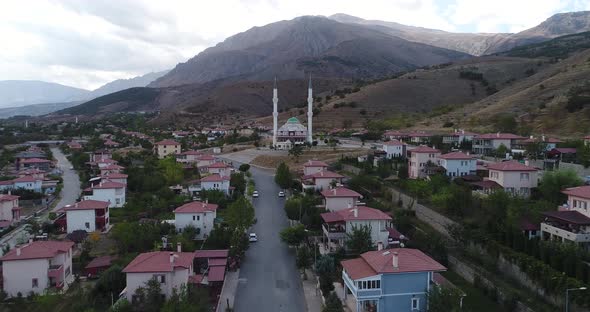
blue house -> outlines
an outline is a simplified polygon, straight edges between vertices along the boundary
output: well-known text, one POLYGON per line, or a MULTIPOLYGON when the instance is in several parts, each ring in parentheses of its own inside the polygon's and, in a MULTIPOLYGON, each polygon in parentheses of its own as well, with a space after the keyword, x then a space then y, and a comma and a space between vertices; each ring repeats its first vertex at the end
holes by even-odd
POLYGON ((344 291, 345 303, 355 312, 418 312, 427 310, 427 294, 434 283, 434 272, 446 271, 446 268, 419 250, 415 249, 397 248, 393 249, 365 252, 359 258, 347 260, 341 262, 343 268, 342 275, 345 284, 344 291))

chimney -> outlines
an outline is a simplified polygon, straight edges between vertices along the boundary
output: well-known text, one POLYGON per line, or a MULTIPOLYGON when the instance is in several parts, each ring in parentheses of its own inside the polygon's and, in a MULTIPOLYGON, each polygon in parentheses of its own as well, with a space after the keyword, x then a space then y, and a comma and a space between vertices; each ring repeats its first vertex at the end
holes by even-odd
POLYGON ((205 204, 208 204, 208 199, 209 198, 205 199, 205 204))
POLYGON ((532 135, 531 134, 529 138, 532 140, 534 139, 534 136, 532 135))
POLYGON ((525 160, 525 166, 529 166, 529 160, 525 160))
POLYGON ((171 264, 175 263, 174 262, 174 253, 170 252, 169 255, 169 259, 171 264))
POLYGON ((354 208, 353 210, 353 214, 355 218, 358 218, 358 208, 354 208))
POLYGON ((177 252, 179 253, 183 252, 182 251, 181 243, 179 241, 177 244, 177 252))
POLYGON ((320 170, 320 174, 323 178, 324 174, 323 169, 321 172, 320 170))
POLYGON ((16 256, 20 256, 21 254, 21 247, 19 246, 17 246, 16 251, 16 256))
POLYGON ((382 242, 378 242, 377 247, 378 251, 384 250, 383 249, 383 244, 382 242))
POLYGON ((33 238, 29 238, 29 244, 32 244, 33 242, 33 238))
POLYGON ((399 261, 398 252, 394 252, 393 255, 392 260, 393 268, 395 269, 399 269, 399 261))
POLYGON ((333 190, 333 195, 336 195, 337 191, 335 187, 333 190))
POLYGON ((352 203, 349 202, 348 205, 348 209, 351 209, 352 207, 352 203))
POLYGON ((11 190, 9 188, 8 193, 8 195, 11 195, 11 190))
POLYGON ((500 132, 497 132, 496 136, 499 138, 500 136, 500 132))
POLYGON ((542 142, 545 142, 545 135, 542 135, 542 142))

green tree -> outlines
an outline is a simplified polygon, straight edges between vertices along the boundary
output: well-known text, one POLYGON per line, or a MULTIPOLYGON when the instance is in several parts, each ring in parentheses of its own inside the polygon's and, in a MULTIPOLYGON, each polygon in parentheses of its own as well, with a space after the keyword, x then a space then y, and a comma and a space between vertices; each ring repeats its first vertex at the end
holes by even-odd
POLYGON ((427 312, 459 312, 461 308, 460 307, 460 303, 462 292, 455 288, 443 287, 439 286, 435 286, 430 289, 428 296, 428 307, 427 312))
POLYGON ((244 163, 239 166, 239 171, 244 172, 250 171, 249 170, 251 166, 248 164, 244 163))
POLYGON ((289 168, 283 161, 278 167, 276 171, 275 178, 275 182, 283 189, 287 189, 291 187, 292 183, 292 176, 289 168))
POLYGON ((342 312, 344 311, 342 303, 339 297, 334 293, 330 293, 326 298, 325 305, 322 311, 323 312, 342 312))
POLYGON ((305 228, 302 224, 299 224, 294 226, 283 229, 280 233, 280 237, 282 241, 288 244, 288 245, 298 247, 305 239, 307 235, 305 228))
POLYGON ((155 312, 159 312, 165 301, 161 294, 161 290, 160 281, 152 277, 145 285, 141 287, 137 288, 134 294, 137 299, 137 303, 135 305, 135 309, 138 311, 155 312))
POLYGON ((237 172, 236 173, 232 173, 230 176, 230 186, 233 186, 237 192, 238 191, 240 194, 244 194, 246 189, 246 180, 243 172, 237 172))
POLYGON ((371 225, 363 225, 359 226, 353 225, 351 233, 346 233, 347 239, 346 244, 351 253, 358 255, 373 249, 373 242, 371 236, 371 225))
POLYGON ((501 158, 505 158, 507 153, 511 152, 510 151, 504 144, 501 144, 495 151, 495 156, 501 158))
POLYGON ((159 165, 163 173, 167 185, 174 185, 178 184, 183 181, 184 175, 184 171, 181 164, 176 162, 176 160, 171 156, 167 157, 159 161, 159 165))
POLYGON ((284 209, 287 215, 288 219, 293 220, 299 220, 301 216, 302 212, 302 199, 301 197, 297 197, 293 196, 295 197, 290 197, 285 203, 284 209))
POLYGON ((303 246, 297 250, 296 257, 296 264, 299 269, 304 270, 308 268, 312 265, 313 261, 313 257, 311 252, 309 248, 305 245, 303 246))
POLYGON ((334 285, 333 284, 334 280, 330 274, 323 274, 319 276, 319 278, 320 288, 324 296, 326 296, 331 293, 334 289, 334 285))
POLYGON ((299 157, 303 154, 303 149, 301 145, 299 144, 293 144, 292 148, 289 150, 288 154, 294 158, 296 163, 297 162, 299 161, 299 157))
POLYGON ((229 254, 230 252, 230 257, 240 262, 249 246, 249 240, 242 229, 236 228, 233 232, 230 243, 230 247, 229 254))
POLYGON ((316 273, 320 275, 323 274, 330 274, 334 273, 336 268, 335 266, 335 262, 334 258, 330 255, 322 255, 318 257, 318 258, 315 265, 315 269, 316 273))
POLYGON ((558 170, 556 171, 545 172, 540 182, 539 189, 543 198, 544 199, 554 204, 558 205, 565 202, 567 196, 561 192, 566 188, 583 185, 583 181, 579 177, 575 171, 571 170, 558 170))
POLYGON ((113 265, 102 273, 94 286, 93 291, 94 296, 107 296, 110 298, 111 294, 115 296, 119 294, 125 287, 126 283, 126 277, 122 270, 123 268, 119 265, 113 265))
POLYGON ((244 230, 250 228, 254 224, 255 220, 255 211, 253 205, 243 196, 239 196, 237 200, 229 205, 226 211, 225 216, 225 220, 230 226, 230 228, 238 228, 244 230))

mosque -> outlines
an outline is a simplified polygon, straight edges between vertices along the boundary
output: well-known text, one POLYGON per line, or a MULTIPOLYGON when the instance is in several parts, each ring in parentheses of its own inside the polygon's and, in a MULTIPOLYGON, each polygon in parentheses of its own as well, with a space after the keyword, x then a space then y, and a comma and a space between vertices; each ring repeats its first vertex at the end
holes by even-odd
POLYGON ((308 96, 307 100, 308 104, 307 115, 308 120, 307 123, 307 128, 295 117, 289 118, 285 124, 278 128, 278 93, 276 79, 276 77, 273 90, 273 145, 276 149, 285 150, 291 149, 293 145, 298 144, 312 143, 312 133, 313 105, 313 100, 311 79, 310 75, 308 90, 308 96))

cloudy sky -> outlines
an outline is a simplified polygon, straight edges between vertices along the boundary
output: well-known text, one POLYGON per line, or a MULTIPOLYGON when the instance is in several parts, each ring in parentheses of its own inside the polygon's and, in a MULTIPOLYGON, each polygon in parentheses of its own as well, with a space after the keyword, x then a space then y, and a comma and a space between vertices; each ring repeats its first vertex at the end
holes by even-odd
POLYGON ((535 26, 555 13, 590 9, 590 1, 584 0, 337 0, 144 0, 3 0, 0 12, 0 36, 2 43, 0 50, 0 80, 44 80, 92 90, 107 82, 121 78, 128 78, 149 72, 169 69, 229 36, 253 27, 302 15, 330 15, 336 13, 344 13, 368 19, 377 19, 456 32, 516 32, 535 26))

